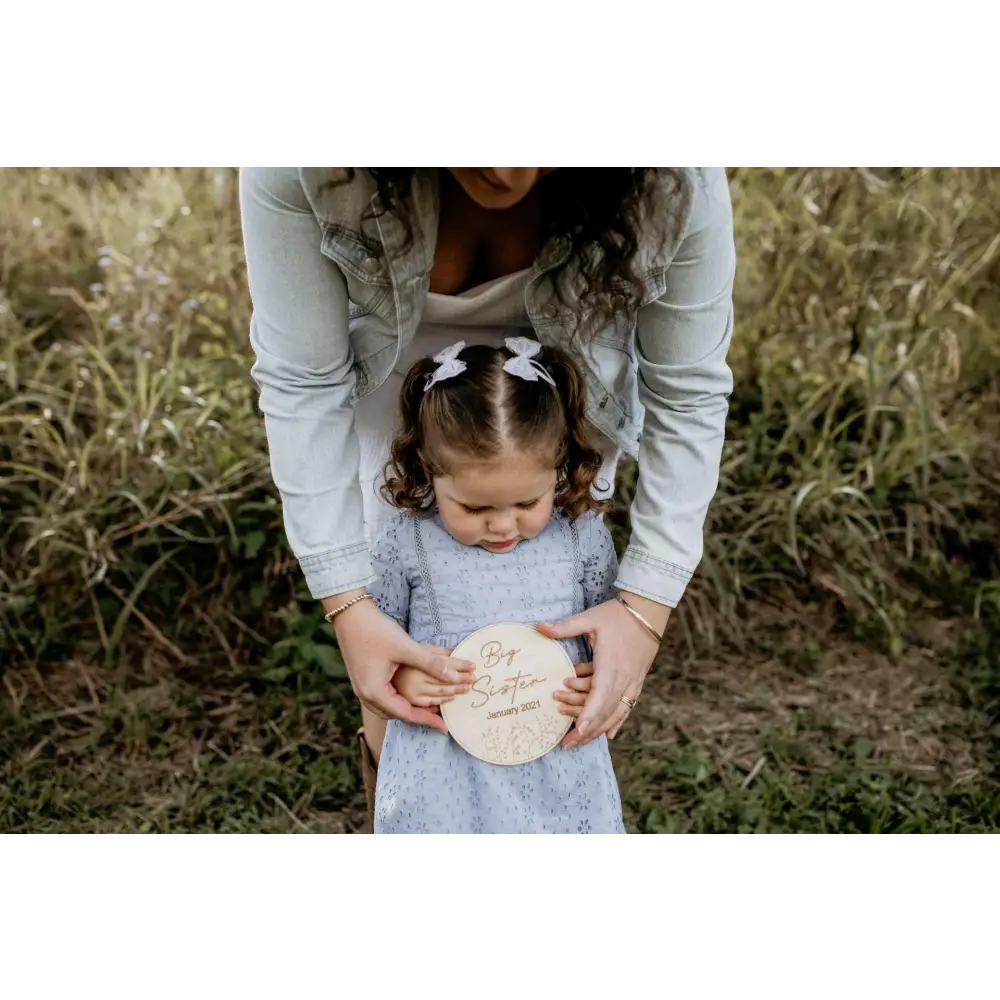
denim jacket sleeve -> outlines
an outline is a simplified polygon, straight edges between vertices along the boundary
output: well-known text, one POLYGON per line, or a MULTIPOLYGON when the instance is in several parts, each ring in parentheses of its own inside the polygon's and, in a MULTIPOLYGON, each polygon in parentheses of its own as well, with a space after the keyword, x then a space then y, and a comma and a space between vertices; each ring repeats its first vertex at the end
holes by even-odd
POLYGON ((252 372, 260 392, 260 407, 264 415, 273 478, 281 496, 286 533, 313 597, 321 598, 370 583, 374 578, 364 529, 362 499, 358 470, 360 458, 351 397, 355 382, 348 331, 348 293, 341 271, 319 252, 321 234, 294 168, 243 168, 240 177, 240 203, 250 292, 253 305, 250 336, 256 359, 252 372))
POLYGON ((619 572, 616 586, 669 606, 676 606, 703 554, 703 527, 709 503, 717 489, 732 375, 726 360, 733 329, 732 290, 736 266, 730 195, 724 168, 699 168, 689 222, 681 245, 665 275, 666 287, 662 296, 639 312, 636 341, 640 399, 645 411, 639 454, 639 477, 631 513, 632 535, 619 572))

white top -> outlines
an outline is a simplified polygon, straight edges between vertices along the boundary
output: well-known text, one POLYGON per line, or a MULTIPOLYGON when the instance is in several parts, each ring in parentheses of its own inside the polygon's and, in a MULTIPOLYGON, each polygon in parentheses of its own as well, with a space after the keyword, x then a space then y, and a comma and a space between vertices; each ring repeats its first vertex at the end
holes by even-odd
POLYGON ((455 295, 428 293, 425 309, 413 341, 401 356, 395 372, 404 376, 412 364, 421 357, 434 355, 459 340, 463 340, 468 344, 485 344, 501 346, 507 336, 534 335, 525 307, 525 291, 531 272, 527 269, 487 282, 455 295))

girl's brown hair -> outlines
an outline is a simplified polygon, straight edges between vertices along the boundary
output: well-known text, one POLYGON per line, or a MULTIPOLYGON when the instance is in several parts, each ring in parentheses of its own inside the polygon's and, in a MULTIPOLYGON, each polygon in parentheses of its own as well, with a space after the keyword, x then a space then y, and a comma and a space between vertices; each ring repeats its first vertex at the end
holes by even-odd
POLYGON ((426 381, 439 365, 430 358, 420 359, 407 372, 400 397, 400 428, 392 444, 381 491, 387 502, 398 508, 421 512, 434 506, 433 476, 446 474, 458 456, 489 460, 513 451, 529 451, 551 461, 559 471, 554 504, 574 520, 585 512, 606 510, 607 503, 596 499, 591 490, 602 463, 601 453, 591 444, 586 431, 586 384, 577 366, 564 351, 545 347, 534 359, 553 377, 554 387, 541 378, 533 382, 504 371, 503 364, 513 356, 510 350, 480 345, 464 348, 458 356, 467 366, 463 373, 436 383, 425 393, 426 381))

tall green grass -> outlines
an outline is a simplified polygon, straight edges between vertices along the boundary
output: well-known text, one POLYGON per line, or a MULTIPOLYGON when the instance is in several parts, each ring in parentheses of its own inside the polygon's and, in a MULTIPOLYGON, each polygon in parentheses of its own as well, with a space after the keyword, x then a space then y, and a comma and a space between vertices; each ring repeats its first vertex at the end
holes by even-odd
MULTIPOLYGON (((720 492, 710 519, 705 566, 688 606, 688 622, 702 631, 737 622, 747 598, 780 584, 827 594, 898 653, 919 591, 977 613, 1000 602, 996 566, 1000 247, 1000 175, 993 171, 810 171, 736 171, 733 181, 740 255, 734 364, 737 379, 720 492)), ((100 643, 110 660, 140 613, 162 635, 186 643, 196 612, 222 600, 237 615, 260 611, 276 580, 286 594, 295 583, 267 476, 265 446, 248 371, 248 305, 231 171, 3 172, 0 180, 6 211, 2 221, 0 453, 3 554, 0 560, 4 648, 31 659, 57 656, 80 643, 100 643)), ((205 624, 198 639, 214 642, 205 624)))

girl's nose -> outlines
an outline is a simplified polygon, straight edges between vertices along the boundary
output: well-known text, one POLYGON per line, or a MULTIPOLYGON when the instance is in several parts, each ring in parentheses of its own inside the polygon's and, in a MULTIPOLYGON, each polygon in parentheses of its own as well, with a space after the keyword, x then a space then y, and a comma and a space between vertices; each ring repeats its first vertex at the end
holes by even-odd
POLYGON ((497 512, 490 516, 487 522, 487 529, 491 534, 506 537, 512 535, 514 530, 514 514, 497 512))

